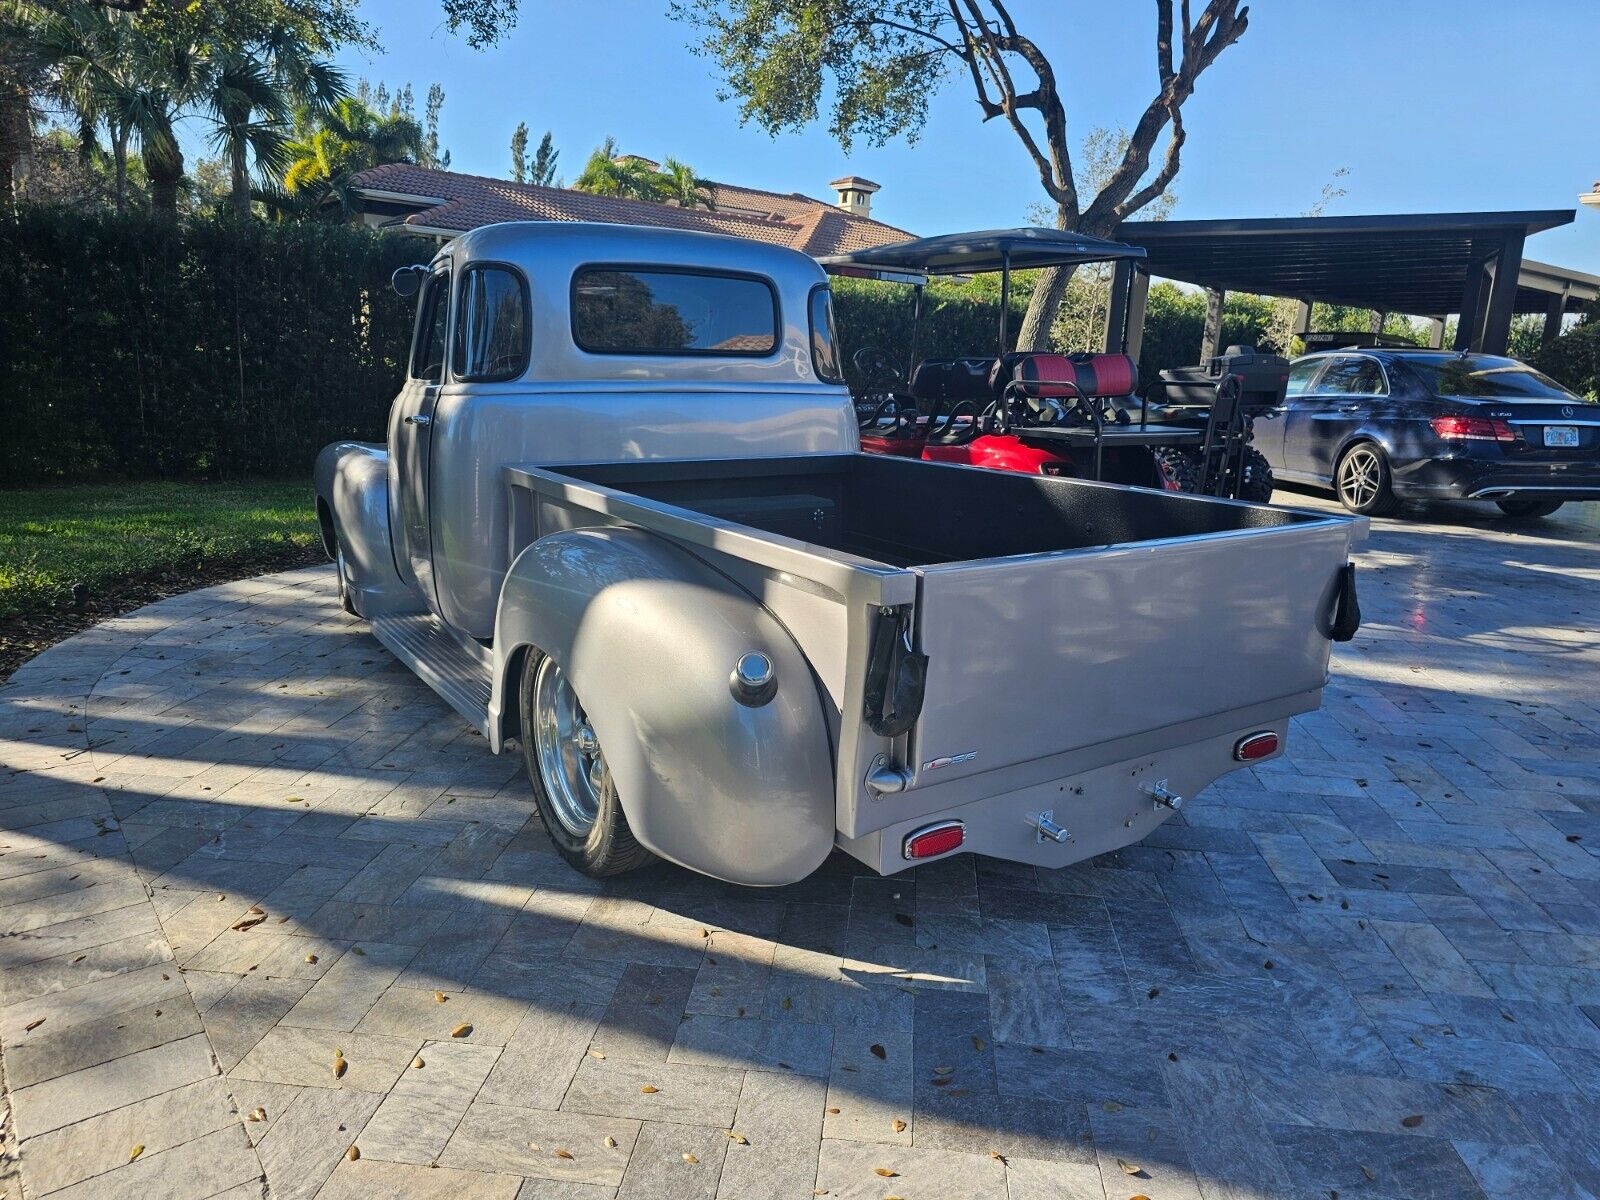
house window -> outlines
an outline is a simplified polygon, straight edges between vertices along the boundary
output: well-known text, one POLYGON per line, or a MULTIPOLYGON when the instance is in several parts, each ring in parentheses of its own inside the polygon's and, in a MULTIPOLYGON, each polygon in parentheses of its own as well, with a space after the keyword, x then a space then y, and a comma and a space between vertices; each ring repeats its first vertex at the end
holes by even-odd
POLYGON ((831 289, 825 286, 818 286, 812 290, 810 297, 810 322, 811 352, 814 369, 819 378, 829 382, 841 382, 842 378, 837 359, 837 347, 831 298, 831 289))
POLYGON ((581 349, 593 353, 641 355, 703 355, 765 357, 777 349, 779 316, 775 290, 767 280, 745 275, 638 268, 607 265, 580 268, 575 274, 572 289, 572 324, 574 340, 581 349))
POLYGON ((520 275, 508 268, 497 266, 471 266, 463 273, 459 292, 453 361, 456 378, 465 381, 498 381, 516 378, 527 369, 530 340, 527 288, 520 275))

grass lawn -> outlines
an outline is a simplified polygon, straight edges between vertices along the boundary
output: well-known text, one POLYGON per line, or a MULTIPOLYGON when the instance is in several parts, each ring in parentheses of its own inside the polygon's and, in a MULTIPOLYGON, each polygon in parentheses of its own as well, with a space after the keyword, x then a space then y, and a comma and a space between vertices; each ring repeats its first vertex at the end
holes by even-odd
POLYGON ((190 572, 275 555, 307 551, 319 542, 310 481, 273 481, 232 484, 134 483, 0 491, 0 619, 50 611, 69 601, 73 584, 86 584, 90 598, 114 592, 121 581, 175 571, 190 572))

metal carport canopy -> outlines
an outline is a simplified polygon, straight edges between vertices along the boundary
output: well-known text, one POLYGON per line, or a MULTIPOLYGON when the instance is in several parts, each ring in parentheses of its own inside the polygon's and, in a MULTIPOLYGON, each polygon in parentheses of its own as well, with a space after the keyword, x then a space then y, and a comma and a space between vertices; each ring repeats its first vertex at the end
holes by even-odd
POLYGON ((1083 234, 1040 227, 1019 228, 948 234, 877 246, 819 260, 831 274, 850 274, 859 271, 898 271, 933 275, 972 274, 1076 264, 1098 261, 1146 258, 1144 249, 1083 234))
MULTIPOLYGON (((1522 240, 1532 234, 1571 222, 1575 214, 1572 210, 1174 221, 1121 223, 1114 236, 1149 251, 1143 267, 1150 274, 1215 289, 1288 297, 1412 315, 1433 316, 1461 312, 1470 274, 1507 251, 1520 261, 1522 240)), ((1517 312, 1544 312, 1548 303, 1548 293, 1518 287, 1514 307, 1517 312)))

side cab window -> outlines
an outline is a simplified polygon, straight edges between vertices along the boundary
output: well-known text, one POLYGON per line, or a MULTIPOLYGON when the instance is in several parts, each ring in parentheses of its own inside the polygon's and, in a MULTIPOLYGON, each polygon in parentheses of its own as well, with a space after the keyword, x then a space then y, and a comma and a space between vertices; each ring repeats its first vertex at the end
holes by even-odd
POLYGON ((447 348, 450 287, 450 273, 447 268, 433 272, 425 283, 419 305, 419 316, 411 365, 411 377, 433 383, 443 381, 447 348))
POLYGON ((1352 356, 1337 359, 1323 375, 1318 385, 1318 393, 1373 397, 1383 396, 1388 394, 1387 380, 1379 363, 1374 359, 1363 356, 1352 356))

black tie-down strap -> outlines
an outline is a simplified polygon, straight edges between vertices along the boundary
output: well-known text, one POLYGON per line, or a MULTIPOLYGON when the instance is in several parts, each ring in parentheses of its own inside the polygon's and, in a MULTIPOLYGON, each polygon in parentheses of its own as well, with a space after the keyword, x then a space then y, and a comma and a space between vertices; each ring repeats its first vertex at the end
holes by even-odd
POLYGON ((909 607, 880 610, 874 628, 865 683, 865 720, 874 733, 883 737, 897 737, 908 731, 917 720, 923 705, 928 657, 912 649, 910 628, 911 616, 909 607))
POLYGON ((1357 596, 1355 577, 1355 563, 1347 562, 1341 570, 1335 595, 1328 636, 1334 641, 1343 642, 1351 641, 1361 624, 1361 613, 1357 596))

